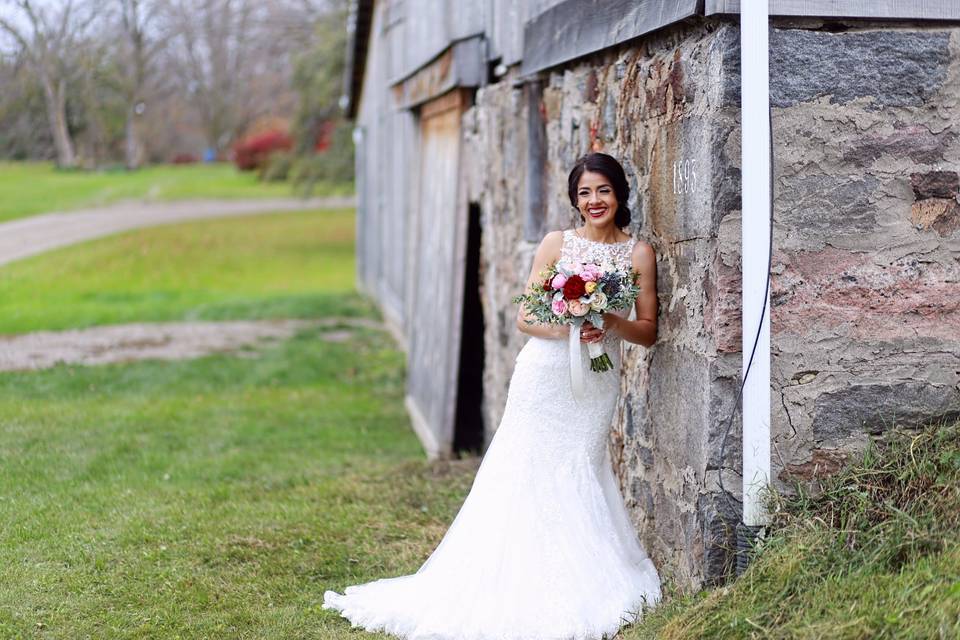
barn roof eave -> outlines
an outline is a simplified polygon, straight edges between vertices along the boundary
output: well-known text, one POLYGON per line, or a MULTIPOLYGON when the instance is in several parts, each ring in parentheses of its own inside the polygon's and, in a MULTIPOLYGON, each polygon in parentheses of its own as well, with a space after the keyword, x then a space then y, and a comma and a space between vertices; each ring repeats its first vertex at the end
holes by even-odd
POLYGON ((371 29, 372 25, 374 0, 351 0, 348 24, 348 35, 343 93, 344 111, 347 118, 352 120, 356 118, 359 100, 361 92, 371 29))
MULTIPOLYGON (((607 0, 600 6, 580 0, 565 0, 536 15, 524 25, 521 77, 530 77, 547 70, 650 33, 681 21, 699 16, 739 15, 741 0, 607 0)), ((960 22, 960 2, 955 0, 827 0, 770 0, 769 13, 771 17, 802 17, 917 20, 960 22)))

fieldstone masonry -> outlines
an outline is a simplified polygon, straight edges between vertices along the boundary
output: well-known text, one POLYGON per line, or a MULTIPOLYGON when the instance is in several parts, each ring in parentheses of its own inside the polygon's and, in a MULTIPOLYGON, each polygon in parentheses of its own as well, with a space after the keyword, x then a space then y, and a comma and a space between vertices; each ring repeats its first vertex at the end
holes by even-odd
MULTIPOLYGON (((771 95, 775 168, 772 328, 773 480, 780 491, 834 472, 888 427, 960 416, 960 28, 886 23, 825 24, 819 21, 780 21, 771 30, 771 95)), ((625 343, 622 395, 610 443, 624 494, 642 538, 667 580, 690 589, 723 579, 731 567, 735 523, 739 520, 740 426, 734 419, 721 460, 720 452, 740 380, 740 133, 738 32, 736 22, 700 19, 544 73, 539 111, 546 121, 546 230, 567 228, 579 221, 566 196, 566 174, 575 159, 588 150, 603 150, 622 160, 632 187, 633 234, 652 244, 658 256, 659 340, 651 349, 625 343)), ((511 296, 522 288, 536 244, 525 240, 528 96, 514 75, 480 89, 474 106, 464 116, 466 192, 482 208, 482 297, 486 322, 486 424, 493 430, 499 423, 513 362, 526 337, 515 330, 511 296)))

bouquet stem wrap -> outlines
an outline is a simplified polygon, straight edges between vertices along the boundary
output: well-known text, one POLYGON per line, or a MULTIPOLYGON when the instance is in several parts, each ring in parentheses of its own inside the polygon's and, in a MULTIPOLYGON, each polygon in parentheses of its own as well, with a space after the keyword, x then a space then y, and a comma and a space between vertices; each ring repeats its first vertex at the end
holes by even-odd
MULTIPOLYGON (((571 325, 569 336, 570 374, 572 393, 576 401, 581 404, 584 400, 583 367, 581 355, 581 338, 582 321, 573 321, 571 325)), ((591 359, 597 358, 604 353, 604 348, 601 342, 592 342, 587 344, 588 352, 591 359)), ((602 320, 597 328, 602 329, 602 320)))

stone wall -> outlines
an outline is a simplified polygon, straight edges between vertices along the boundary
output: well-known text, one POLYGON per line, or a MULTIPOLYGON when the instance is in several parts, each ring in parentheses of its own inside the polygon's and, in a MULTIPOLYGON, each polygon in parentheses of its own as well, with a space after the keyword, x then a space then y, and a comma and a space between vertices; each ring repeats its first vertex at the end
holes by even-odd
MULTIPOLYGON (((714 506, 710 470, 719 466, 717 426, 731 409, 740 356, 718 354, 712 324, 716 314, 710 292, 718 286, 713 275, 721 219, 739 208, 739 173, 733 164, 740 146, 736 131, 738 86, 735 28, 723 23, 707 23, 668 30, 637 47, 623 47, 552 73, 545 77, 541 111, 546 120, 547 164, 546 229, 567 228, 580 222, 566 195, 566 176, 574 160, 590 149, 604 150, 622 160, 631 183, 632 233, 650 242, 658 254, 659 342, 652 350, 627 344, 621 404, 611 436, 611 446, 623 490, 641 536, 666 576, 686 585, 703 580, 706 540, 721 525, 717 515, 724 510, 732 527, 737 517, 730 505, 714 506)), ((478 165, 468 172, 470 198, 479 201, 483 212, 484 302, 487 325, 487 425, 494 429, 499 422, 514 357, 527 337, 514 329, 515 308, 508 299, 522 288, 536 244, 521 238, 525 213, 526 93, 508 79, 479 90, 475 106, 464 118, 468 139, 466 160, 478 165)), ((731 433, 727 465, 737 469, 738 435, 731 433)), ((730 475, 728 488, 737 492, 736 476, 730 475)))
POLYGON ((863 25, 842 32, 781 28, 772 33, 771 88, 777 173, 772 327, 777 479, 786 483, 832 472, 893 424, 917 425, 927 420, 960 418, 960 206, 957 202, 960 165, 960 28, 863 25))
POLYGON ((501 418, 515 359, 526 340, 526 335, 518 331, 515 324, 516 306, 509 300, 523 289, 537 245, 523 240, 523 216, 526 194, 526 103, 523 89, 505 81, 478 90, 476 105, 464 114, 462 122, 464 141, 462 159, 467 201, 479 204, 482 228, 480 265, 481 301, 484 318, 484 347, 486 355, 484 377, 484 405, 485 441, 489 442, 501 418))
MULTIPOLYGON (((779 490, 833 471, 893 421, 960 416, 958 341, 960 226, 956 173, 960 163, 960 79, 957 29, 893 25, 822 29, 821 23, 778 23, 771 35, 771 88, 776 166, 773 307, 773 477, 779 490)), ((619 157, 631 183, 632 234, 651 243, 658 255, 659 340, 651 349, 625 343, 622 393, 610 443, 622 489, 642 539, 667 581, 684 588, 721 580, 730 567, 739 512, 740 430, 734 419, 721 461, 721 442, 734 407, 741 369, 739 274, 740 211, 739 49, 736 22, 705 20, 668 28, 635 44, 603 52, 545 75, 540 111, 546 122, 546 231, 580 223, 566 196, 566 175, 575 158, 593 148, 619 157)), ((480 90, 464 121, 467 194, 482 207, 482 295, 486 324, 486 423, 491 431, 499 424, 514 358, 527 337, 516 331, 511 296, 522 288, 537 243, 525 240, 528 91, 511 75, 480 90)))

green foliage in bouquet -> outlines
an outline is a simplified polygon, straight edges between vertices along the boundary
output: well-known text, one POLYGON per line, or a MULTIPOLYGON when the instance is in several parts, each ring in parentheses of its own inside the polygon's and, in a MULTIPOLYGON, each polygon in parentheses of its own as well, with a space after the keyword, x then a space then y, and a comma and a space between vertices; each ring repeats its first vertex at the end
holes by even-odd
POLYGON ((525 319, 526 323, 530 325, 538 323, 551 324, 563 324, 565 319, 555 314, 550 307, 550 302, 554 291, 545 289, 545 286, 556 272, 555 270, 551 273, 550 269, 540 271, 541 281, 530 286, 530 292, 517 295, 510 300, 515 304, 522 304, 529 315, 534 316, 534 320, 525 319))
MULTIPOLYGON (((546 324, 560 324, 569 323, 573 320, 566 314, 557 314, 552 307, 553 298, 557 292, 550 284, 558 273, 568 276, 573 274, 553 264, 539 273, 539 281, 530 286, 530 291, 515 296, 510 300, 515 304, 523 305, 528 315, 535 319, 524 319, 529 324, 541 323, 546 324)), ((606 295, 607 303, 602 311, 591 310, 581 319, 590 321, 594 326, 603 327, 602 312, 626 309, 633 305, 642 289, 636 283, 639 274, 632 270, 628 272, 612 271, 605 274, 597 281, 598 289, 606 295)))

